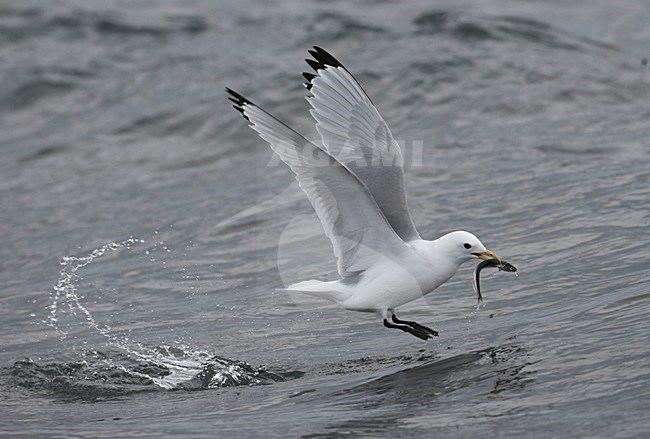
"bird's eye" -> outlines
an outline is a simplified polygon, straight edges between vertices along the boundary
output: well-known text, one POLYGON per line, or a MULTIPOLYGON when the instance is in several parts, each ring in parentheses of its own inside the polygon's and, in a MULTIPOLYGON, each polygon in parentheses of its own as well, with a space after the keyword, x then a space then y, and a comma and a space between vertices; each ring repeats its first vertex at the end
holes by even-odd
POLYGON ((464 248, 469 249, 473 246, 470 245, 472 244, 466 243, 464 244, 464 248))

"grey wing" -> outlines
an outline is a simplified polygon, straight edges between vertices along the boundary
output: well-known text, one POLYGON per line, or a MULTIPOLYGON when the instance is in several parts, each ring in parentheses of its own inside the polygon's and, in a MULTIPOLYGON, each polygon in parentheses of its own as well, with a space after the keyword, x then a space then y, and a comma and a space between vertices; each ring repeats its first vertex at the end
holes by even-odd
POLYGON ((387 125, 365 92, 356 80, 342 64, 326 51, 318 47, 308 52, 315 58, 306 60, 316 73, 302 73, 308 82, 305 84, 312 94, 307 99, 313 109, 309 111, 317 122, 316 127, 321 137, 325 149, 349 168, 366 186, 384 215, 395 231, 403 240, 408 241, 421 238, 414 225, 407 205, 404 181, 403 159, 400 147, 394 139, 387 125))
POLYGON ((306 194, 315 210, 327 236, 331 241, 337 260, 339 274, 344 278, 352 276, 368 268, 382 258, 401 255, 405 251, 409 251, 410 247, 394 232, 364 184, 344 165, 320 147, 310 142, 292 129, 242 96, 230 89, 226 89, 231 96, 230 100, 235 103, 234 107, 250 122, 250 126, 263 138, 296 175, 299 185, 306 194))

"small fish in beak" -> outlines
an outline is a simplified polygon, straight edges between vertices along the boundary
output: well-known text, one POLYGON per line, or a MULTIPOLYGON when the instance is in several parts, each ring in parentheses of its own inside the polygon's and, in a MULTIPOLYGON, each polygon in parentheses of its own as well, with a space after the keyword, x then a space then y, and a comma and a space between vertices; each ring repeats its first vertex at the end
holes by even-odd
POLYGON ((480 290, 480 273, 484 268, 489 267, 496 267, 501 271, 512 272, 516 272, 517 268, 511 264, 506 261, 500 259, 493 253, 489 251, 480 254, 490 253, 495 256, 491 259, 485 258, 478 256, 480 258, 484 260, 478 264, 474 272, 473 285, 474 290, 477 294, 478 298, 478 304, 482 303, 483 299, 480 290))

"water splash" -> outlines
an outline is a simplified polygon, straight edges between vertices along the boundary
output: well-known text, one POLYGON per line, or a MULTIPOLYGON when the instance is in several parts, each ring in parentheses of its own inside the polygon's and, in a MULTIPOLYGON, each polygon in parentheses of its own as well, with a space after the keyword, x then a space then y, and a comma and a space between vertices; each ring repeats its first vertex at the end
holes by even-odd
MULTIPOLYGON (((123 249, 130 250, 133 245, 144 243, 142 239, 131 237, 125 240, 106 244, 83 256, 66 256, 62 258, 59 278, 50 295, 50 303, 45 323, 56 331, 62 341, 68 337, 69 332, 61 326, 60 317, 64 313, 74 317, 81 314, 87 327, 106 338, 110 352, 101 352, 88 347, 81 353, 82 359, 78 361, 40 365, 29 359, 15 362, 13 374, 19 384, 28 387, 42 387, 59 392, 63 390, 67 396, 77 393, 83 397, 94 397, 142 391, 142 387, 152 388, 196 390, 229 386, 268 384, 286 379, 285 374, 269 372, 261 368, 255 368, 247 363, 224 358, 202 349, 194 348, 178 342, 176 346, 163 345, 155 347, 148 346, 129 337, 116 335, 109 325, 100 323, 83 303, 84 298, 78 291, 81 279, 80 270, 109 253, 123 249)), ((159 246, 166 252, 172 251, 157 238, 155 246, 159 246)), ((145 254, 153 261, 150 250, 145 250, 145 254)), ((300 372, 290 372, 292 377, 300 376, 300 372)))
POLYGON ((63 340, 69 334, 58 325, 59 320, 58 316, 62 304, 65 303, 72 314, 76 314, 77 309, 83 313, 89 326, 97 331, 104 336, 114 341, 108 326, 100 326, 95 320, 91 313, 81 302, 77 290, 79 278, 77 271, 91 263, 108 252, 117 250, 123 248, 129 249, 132 244, 143 243, 146 241, 130 237, 129 239, 119 242, 110 243, 92 251, 90 254, 81 257, 69 256, 64 256, 60 262, 63 267, 60 271, 59 278, 50 295, 51 303, 49 307, 50 311, 45 323, 59 333, 63 340))

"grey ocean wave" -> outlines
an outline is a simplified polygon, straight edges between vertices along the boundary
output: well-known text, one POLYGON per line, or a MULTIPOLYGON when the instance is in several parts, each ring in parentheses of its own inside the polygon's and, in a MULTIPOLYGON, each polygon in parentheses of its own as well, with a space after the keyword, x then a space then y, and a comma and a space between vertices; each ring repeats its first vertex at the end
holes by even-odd
POLYGON ((0 434, 7 437, 78 436, 179 436, 302 437, 466 437, 484 435, 507 437, 642 437, 647 433, 650 393, 647 379, 649 274, 646 268, 650 186, 648 139, 649 96, 647 4, 635 0, 614 13, 606 1, 587 4, 453 2, 432 8, 428 2, 300 3, 291 2, 181 3, 152 1, 130 5, 67 0, 49 4, 32 0, 0 3, 0 237, 0 412, 0 434), (402 312, 440 331, 440 338, 427 344, 387 330, 372 316, 352 314, 317 300, 273 293, 275 288, 308 278, 330 279, 337 275, 331 247, 291 175, 230 108, 222 89, 231 85, 311 138, 317 138, 300 83, 307 49, 315 44, 332 51, 362 83, 404 148, 407 190, 414 223, 428 240, 454 229, 467 229, 520 269, 520 276, 484 276, 481 283, 485 304, 477 309, 471 282, 472 267, 465 267, 444 287, 402 312))

